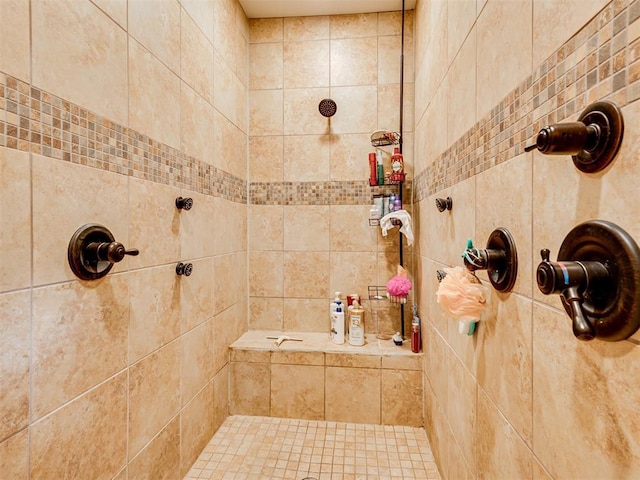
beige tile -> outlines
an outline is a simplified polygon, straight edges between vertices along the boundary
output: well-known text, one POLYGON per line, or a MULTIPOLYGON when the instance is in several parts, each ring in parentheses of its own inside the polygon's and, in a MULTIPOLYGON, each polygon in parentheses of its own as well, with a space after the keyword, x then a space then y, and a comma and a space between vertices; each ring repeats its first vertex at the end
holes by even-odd
POLYGON ((247 280, 247 274, 246 253, 241 253, 218 256, 214 258, 214 291, 216 292, 215 299, 215 312, 218 313, 234 304, 240 300, 246 298, 247 280))
POLYGON ((250 313, 249 328, 252 330, 283 330, 284 326, 283 321, 284 311, 282 298, 275 298, 253 297, 250 300, 250 313))
POLYGON ((469 75, 468 72, 476 70, 476 37, 474 29, 467 37, 465 42, 452 64, 447 76, 448 87, 448 143, 452 144, 476 123, 476 80, 475 75, 469 75))
POLYGON ((476 3, 477 15, 480 16, 488 0, 477 0, 476 3))
POLYGON ((378 285, 377 280, 377 267, 374 255, 370 252, 331 252, 330 259, 330 274, 329 291, 356 292, 362 295, 368 291, 368 285, 378 285))
POLYGON ((180 464, 180 419, 177 415, 144 449, 140 451, 136 457, 129 462, 128 478, 133 479, 168 479, 179 478, 180 464))
MULTIPOLYGON (((30 159, 29 154, 8 149, 0 148, 0 196, 2 203, 2 215, 0 221, 0 261, 3 267, 0 271, 0 292, 28 287, 30 283, 31 261, 31 204, 30 181, 30 159)), ((4 8, 5 2, 1 2, 0 9, 4 8)))
POLYGON ((215 366, 214 370, 217 372, 229 362, 229 346, 241 336, 247 329, 247 306, 246 302, 239 302, 217 315, 214 319, 214 352, 215 366))
POLYGON ((394 370, 383 370, 381 373, 382 384, 381 389, 381 420, 383 424, 390 425, 397 425, 422 426, 423 422, 422 405, 422 373, 418 371, 394 370))
POLYGON ((470 468, 467 464, 458 445, 455 441, 448 442, 448 457, 447 461, 449 478, 454 478, 458 480, 470 480, 475 479, 470 468))
POLYGON ((284 161, 283 142, 283 137, 281 136, 256 137, 251 137, 249 144, 249 174, 251 182, 279 182, 283 181, 283 165, 284 161))
POLYGON ((500 298, 497 293, 491 292, 488 302, 488 306, 478 330, 483 353, 479 357, 478 383, 483 387, 487 394, 519 433, 525 442, 531 445, 532 437, 532 343, 531 334, 532 304, 528 299, 513 295, 508 298, 500 298))
POLYGON ((260 43, 283 42, 284 38, 284 25, 283 18, 251 18, 249 21, 249 33, 250 43, 260 43))
POLYGON ((533 67, 535 68, 576 33, 609 2, 602 0, 589 0, 585 1, 573 0, 565 1, 560 5, 550 0, 533 0, 533 67), (543 28, 545 33, 540 32, 543 28))
POLYGON ((288 17, 284 18, 284 42, 294 41, 315 40, 328 39, 330 36, 330 16, 315 16, 299 17, 288 17))
POLYGON ((99 8, 120 25, 123 29, 127 30, 128 27, 127 22, 127 0, 90 0, 99 8))
POLYGON ((68 478, 81 478, 88 472, 92 472, 96 479, 110 479, 126 464, 127 446, 127 373, 113 378, 34 424, 31 429, 30 444, 30 479, 68 478))
POLYGON ((433 10, 430 17, 430 23, 429 27, 431 31, 430 40, 428 45, 423 55, 423 62, 422 67, 426 75, 423 81, 416 80, 416 84, 424 84, 426 96, 428 100, 427 104, 434 98, 439 87, 447 72, 449 65, 447 61, 447 35, 448 9, 443 7, 444 2, 434 2, 432 5, 433 10))
POLYGON ((352 134, 336 135, 332 136, 330 146, 330 180, 335 181, 348 181, 368 179, 369 173, 368 154, 373 151, 370 142, 370 133, 366 134, 352 134))
POLYGON ((427 380, 432 389, 436 401, 443 405, 447 404, 449 378, 450 376, 448 358, 449 352, 445 342, 435 329, 429 325, 426 329, 426 334, 423 338, 424 349, 427 355, 425 366, 425 372, 427 380))
POLYGON ((277 89, 283 87, 284 56, 282 43, 276 43, 272 44, 251 44, 249 48, 250 70, 249 88, 257 90, 262 89, 277 89))
POLYGON ((243 85, 249 86, 250 68, 248 34, 242 30, 245 28, 244 24, 247 19, 242 9, 243 8, 236 8, 236 18, 242 18, 242 20, 238 20, 235 34, 234 45, 235 51, 234 56, 235 60, 235 72, 243 85), (238 23, 243 24, 238 27, 238 23))
POLYGON ((363 13, 362 14, 332 15, 330 18, 331 39, 342 38, 369 37, 376 37, 378 30, 378 13, 363 13))
POLYGON ((563 312, 534 304, 533 353, 533 441, 536 456, 546 468, 552 478, 605 478, 616 471, 631 478, 640 475, 640 464, 634 454, 640 448, 637 433, 640 427, 634 412, 640 396, 636 379, 629 375, 629 365, 635 364, 640 356, 640 348, 628 342, 579 342, 572 334, 569 320, 563 312))
POLYGON ((309 41, 302 41, 286 42, 284 45, 284 88, 292 88, 327 87, 330 85, 330 42, 327 40, 313 40, 309 41))
POLYGON ((218 197, 214 198, 214 207, 218 217, 218 223, 217 227, 214 231, 215 245, 215 254, 221 254, 243 252, 247 250, 247 208, 246 204, 235 202, 218 197), (221 223, 225 228, 220 228, 221 223))
POLYGON ((249 225, 249 250, 256 251, 282 250, 284 242, 284 218, 283 207, 278 205, 249 205, 248 209, 249 215, 248 223, 249 225))
POLYGON ((230 361, 233 362, 260 363, 270 363, 271 359, 271 350, 249 350, 241 348, 231 348, 230 351, 230 361))
POLYGON ((513 428, 481 389, 478 393, 478 401, 476 438, 475 443, 478 473, 479 478, 532 478, 532 454, 518 434, 517 430, 513 428))
POLYGON ((247 176, 247 135, 241 129, 217 111, 215 113, 215 124, 213 140, 215 147, 215 166, 241 179, 245 180, 247 176))
POLYGON ((477 118, 481 118, 486 114, 511 90, 530 73, 532 56, 532 14, 531 9, 523 9, 519 2, 489 2, 479 16, 477 23, 477 114, 477 118), (501 71, 500 75, 496 75, 495 71, 501 71))
POLYGON ((330 174, 330 146, 331 142, 328 135, 288 135, 284 137, 284 182, 325 181, 329 180, 330 174))
POLYGON ((187 154, 194 157, 200 161, 210 164, 214 164, 215 154, 217 146, 211 134, 215 130, 214 117, 214 107, 184 82, 181 84, 180 101, 181 149, 187 154))
POLYGON ((283 273, 284 279, 284 293, 287 297, 310 298, 326 298, 329 285, 329 275, 330 269, 328 252, 284 252, 284 259, 283 273))
POLYGON ((283 135, 283 92, 280 90, 251 90, 250 95, 250 132, 252 136, 265 135, 283 135))
POLYGON ((0 70, 21 80, 29 82, 31 80, 30 49, 30 18, 29 1, 25 0, 7 0, 0 3, 0 16, 3 20, 3 28, 0 34, 0 70))
POLYGON ((25 429, 17 434, 1 442, 0 443, 0 469, 7 478, 18 480, 28 480, 29 476, 29 431, 25 429))
POLYGON ((214 39, 213 44, 217 52, 219 52, 229 65, 233 65, 237 60, 235 57, 235 46, 237 25, 236 24, 236 8, 240 5, 234 0, 215 0, 214 7, 214 39))
MULTIPOLYGON (((286 364, 295 366, 304 365, 324 366, 325 362, 325 353, 321 351, 306 351, 308 352, 291 350, 290 351, 279 349, 274 349, 271 354, 271 364, 286 364)), ((285 348, 288 346, 292 346, 290 344, 280 348, 285 348)))
POLYGON ((130 179, 130 203, 132 207, 129 214, 129 235, 131 247, 125 244, 128 248, 139 248, 140 254, 127 260, 132 267, 148 267, 176 261, 180 258, 180 224, 183 213, 175 207, 175 199, 182 193, 174 188, 154 182, 136 179, 130 179))
MULTIPOLYGON (((476 0, 455 0, 448 3, 448 22, 447 31, 448 63, 452 64, 462 45, 468 46, 469 39, 467 37, 470 31, 475 38, 475 33, 471 32, 476 19, 476 0)), ((472 71, 476 68, 470 65, 468 71, 472 71)))
POLYGON ((76 282, 60 284, 33 290, 33 363, 32 418, 36 419, 80 394, 124 368, 127 363, 127 341, 129 312, 127 278, 122 275, 112 275, 91 284, 76 282))
POLYGON ((474 439, 476 434, 475 420, 478 414, 476 404, 478 387, 476 381, 460 361, 449 351, 447 355, 447 365, 449 377, 448 386, 447 415, 453 434, 460 446, 463 455, 468 465, 474 465, 475 459, 474 439))
MULTIPOLYGON (((216 232, 220 231, 218 219, 225 218, 226 212, 221 212, 217 210, 218 205, 215 197, 185 190, 179 191, 173 190, 175 209, 175 197, 192 198, 193 206, 191 210, 177 210, 177 221, 171 212, 172 222, 170 226, 173 235, 175 230, 180 238, 179 256, 183 259, 192 259, 211 256, 216 254, 216 232)), ((162 198, 162 202, 170 203, 169 199, 162 198)), ((171 260, 177 260, 177 255, 171 260)))
MULTIPOLYGON (((330 97, 329 88, 306 88, 302 89, 288 89, 284 91, 284 127, 283 131, 285 135, 322 135, 327 137, 329 133, 329 121, 319 113, 318 108, 319 103, 322 99, 330 97)), ((336 115, 331 120, 331 125, 333 125, 336 115)))
POLYGON ((351 367, 358 368, 381 369, 381 357, 377 355, 352 354, 348 353, 332 353, 326 352, 326 365, 333 367, 351 367))
MULTIPOLYGON (((77 229, 88 223, 98 223, 109 229, 117 240, 129 248, 133 248, 128 242, 127 227, 128 215, 127 190, 128 180, 123 176, 61 161, 34 155, 32 160, 33 166, 32 172, 33 192, 32 200, 33 212, 33 285, 41 285, 76 278, 68 265, 67 256, 68 243, 77 229)), ((115 265, 111 271, 115 273, 131 266, 131 259, 140 257, 127 257, 120 263, 115 265)))
POLYGON ((337 113, 331 120, 331 132, 335 134, 343 134, 370 133, 375 130, 377 122, 377 90, 375 86, 347 86, 345 87, 335 87, 331 89, 331 96, 337 104, 337 113))
POLYGON ((380 370, 363 368, 333 367, 327 367, 325 375, 325 417, 327 421, 380 424, 381 418, 380 410, 381 384, 380 370))
POLYGON ((213 318, 216 310, 216 304, 215 300, 217 293, 211 278, 214 273, 214 262, 213 258, 205 258, 203 259, 189 261, 192 265, 192 274, 188 277, 182 277, 179 281, 180 287, 181 327, 181 332, 185 332, 209 319, 213 318))
POLYGON ((309 419, 310 420, 324 420, 324 366, 271 364, 271 416, 276 417, 309 419))
POLYGON ((180 46, 180 75, 183 81, 190 85, 196 92, 209 102, 213 102, 213 89, 214 57, 213 46, 202 31, 198 27, 193 19, 183 10, 180 17, 180 27, 181 37, 180 46))
POLYGON ((31 340, 30 336, 31 299, 28 291, 0 294, 0 317, 4 318, 0 326, 0 374, 3 384, 3 393, 0 397, 0 439, 4 439, 27 426, 29 417, 29 398, 30 388, 29 384, 31 340))
POLYGON ((308 332, 319 332, 328 331, 329 327, 328 306, 327 300, 321 299, 287 298, 284 305, 283 320, 283 331, 308 332))
POLYGON ((250 286, 250 292, 251 296, 272 297, 281 297, 283 293, 283 287, 284 257, 282 252, 249 252, 250 286))
POLYGON ((216 374, 213 381, 214 391, 213 405, 214 411, 213 430, 217 431, 229 415, 229 369, 228 364, 216 374))
POLYGON ((216 52, 214 56, 214 107, 219 111, 235 125, 244 132, 248 132, 249 124, 249 120, 246 115, 248 104, 248 100, 246 84, 242 83, 241 79, 237 77, 233 68, 233 64, 229 64, 216 52))
POLYGON ((140 132, 149 136, 156 140, 174 147, 179 148, 180 144, 180 128, 176 128, 180 123, 180 110, 175 107, 176 99, 180 98, 180 78, 159 61, 136 41, 129 40, 129 125, 140 132))
POLYGON ((369 212, 371 205, 360 206, 348 205, 332 205, 328 216, 331 224, 331 251, 350 252, 348 251, 361 252, 369 252, 376 251, 378 236, 378 228, 370 226, 367 220, 369 217, 369 212))
MULTIPOLYGON (((395 36, 386 36, 378 37, 377 48, 377 67, 378 72, 377 79, 379 85, 400 83, 401 71, 400 59, 402 52, 402 38, 399 34, 395 36)), ((403 76, 404 82, 413 82, 414 77, 413 58, 413 39, 411 35, 405 33, 404 52, 404 62, 403 64, 404 72, 403 76)))
MULTIPOLYGON (((399 109, 400 86, 399 84, 378 85, 378 112, 377 129, 398 130, 400 115, 399 109)), ((406 155, 413 142, 408 138, 409 132, 414 130, 414 83, 404 83, 403 100, 403 153, 405 156, 405 173, 409 173, 409 161, 413 162, 413 155, 406 155)), ((391 147, 388 147, 389 152, 393 151, 391 147)))
POLYGON ((214 321, 211 319, 182 336, 181 340, 182 344, 181 398, 183 406, 200 391, 204 385, 212 380, 214 375, 215 359, 213 351, 214 345, 214 321))
POLYGON ((284 251, 328 251, 330 242, 330 233, 329 229, 330 215, 330 210, 329 206, 321 205, 303 205, 299 206, 284 206, 284 251))
POLYGON ((331 86, 372 85, 378 83, 378 58, 377 51, 378 41, 384 41, 375 37, 366 37, 364 38, 359 38, 337 39, 331 40, 331 60, 330 64, 331 78, 331 86))
POLYGON ((533 480, 550 480, 553 478, 549 474, 539 462, 536 458, 533 458, 532 461, 533 477, 532 475, 533 480))
POLYGON ((133 363, 176 338, 180 333, 180 323, 181 311, 179 303, 180 299, 180 279, 175 272, 175 265, 171 264, 167 266, 138 270, 128 275, 129 285, 130 316, 129 323, 129 363, 133 363))
MULTIPOLYGON (((389 354, 382 356, 382 369, 401 370, 409 370, 422 371, 422 367, 424 360, 423 354, 412 354, 411 355, 389 354)), ((407 340, 406 345, 410 346, 410 339, 407 340)))
POLYGON ((131 366, 129 370, 129 457, 133 458, 169 421, 180 410, 181 356, 181 343, 177 341, 171 343, 131 366))
POLYGON ((61 3, 38 0, 31 5, 32 35, 32 79, 34 85, 117 122, 127 124, 127 35, 120 27, 94 5, 88 2, 76 2, 72 0, 65 0, 61 3), (82 17, 82 22, 75 21, 82 17))
POLYGON ((154 2, 132 2, 127 9, 125 4, 125 9, 128 13, 129 34, 167 66, 176 73, 180 75, 180 43, 176 41, 181 32, 180 16, 181 12, 180 5, 177 0, 162 0, 154 2))
MULTIPOLYGON (((415 160, 415 171, 420 172, 427 166, 432 164, 448 147, 446 136, 441 133, 448 121, 448 84, 443 82, 425 113, 415 126, 416 135, 415 160), (435 124, 441 125, 442 129, 435 129, 431 127, 435 124)), ((419 86, 419 81, 416 82, 416 106, 418 103, 419 86)))
MULTIPOLYGON (((378 13, 378 35, 382 36, 395 35, 400 35, 402 27, 402 11, 391 11, 389 12, 382 12, 378 13)), ((414 31, 414 24, 415 10, 405 11, 405 29, 406 33, 414 31)))
POLYGON ((180 474, 182 478, 187 472, 214 433, 214 407, 212 402, 214 391, 212 382, 207 385, 191 402, 184 407, 180 414, 181 429, 180 446, 181 470, 180 474))
POLYGON ((267 363, 256 363, 232 362, 230 365, 230 398, 229 413, 232 415, 260 415, 269 416, 270 412, 270 365, 267 363))
POLYGON ((214 42, 214 8, 215 2, 211 0, 206 1, 196 0, 180 0, 181 5, 186 12, 196 23, 210 42, 214 42))

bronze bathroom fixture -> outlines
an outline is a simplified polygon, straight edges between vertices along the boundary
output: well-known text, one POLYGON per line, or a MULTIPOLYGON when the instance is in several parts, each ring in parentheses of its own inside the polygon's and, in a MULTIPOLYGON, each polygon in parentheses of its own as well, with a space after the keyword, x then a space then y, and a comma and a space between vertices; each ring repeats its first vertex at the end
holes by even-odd
POLYGON ((180 196, 176 198, 175 203, 176 207, 180 210, 187 210, 187 211, 191 209, 193 205, 193 199, 191 198, 184 198, 180 196))
POLYGON ((320 101, 318 108, 321 115, 327 118, 334 116, 337 110, 337 105, 335 101, 329 98, 325 98, 320 101))
POLYGON ((185 276, 187 277, 191 275, 193 270, 193 266, 192 263, 183 263, 181 262, 177 264, 176 269, 176 274, 180 276, 184 275, 185 276))
POLYGON ((451 210, 452 208, 452 198, 450 197, 446 197, 446 199, 440 198, 436 198, 435 203, 438 210, 438 211, 442 213, 446 210, 451 210))
POLYGON ((487 242, 487 246, 485 250, 481 250, 473 246, 471 240, 468 241, 467 248, 463 254, 464 263, 466 268, 471 272, 479 270, 487 270, 489 279, 493 287, 500 292, 510 292, 514 286, 517 276, 517 269, 518 265, 516 245, 514 240, 509 231, 505 228, 500 227, 496 229, 491 233, 487 242))

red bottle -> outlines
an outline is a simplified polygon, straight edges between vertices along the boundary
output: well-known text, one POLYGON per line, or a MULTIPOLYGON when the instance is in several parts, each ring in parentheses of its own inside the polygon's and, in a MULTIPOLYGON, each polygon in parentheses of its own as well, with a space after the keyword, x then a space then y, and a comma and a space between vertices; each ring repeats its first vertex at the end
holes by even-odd
POLYGON ((374 153, 369 153, 369 157, 370 177, 370 181, 369 179, 370 186, 376 186, 378 185, 377 176, 377 171, 376 154, 374 153))
POLYGON ((391 180, 393 182, 402 182, 405 180, 403 155, 400 152, 398 147, 394 147, 394 153, 391 157, 391 167, 392 165, 391 180))
POLYGON ((421 346, 421 340, 420 325, 415 323, 412 324, 411 343, 411 349, 413 353, 419 353, 421 346))

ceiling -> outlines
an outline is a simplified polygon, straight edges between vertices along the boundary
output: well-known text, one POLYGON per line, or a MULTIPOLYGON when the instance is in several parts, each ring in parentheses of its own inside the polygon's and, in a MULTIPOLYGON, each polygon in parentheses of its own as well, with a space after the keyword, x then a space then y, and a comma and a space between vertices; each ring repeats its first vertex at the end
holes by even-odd
MULTIPOLYGON (((298 16, 329 15, 393 11, 402 10, 402 0, 238 0, 249 18, 287 17, 298 16)), ((416 0, 405 0, 405 10, 415 9, 416 0)))

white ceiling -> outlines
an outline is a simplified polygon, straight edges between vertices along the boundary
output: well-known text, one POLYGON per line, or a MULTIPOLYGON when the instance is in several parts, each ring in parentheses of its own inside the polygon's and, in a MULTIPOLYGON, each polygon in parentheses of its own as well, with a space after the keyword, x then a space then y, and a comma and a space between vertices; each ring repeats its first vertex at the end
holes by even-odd
MULTIPOLYGON (((395 11, 402 10, 402 0, 238 0, 249 18, 257 18, 280 17, 326 15, 395 11)), ((405 10, 414 10, 416 0, 405 0, 405 10)))

